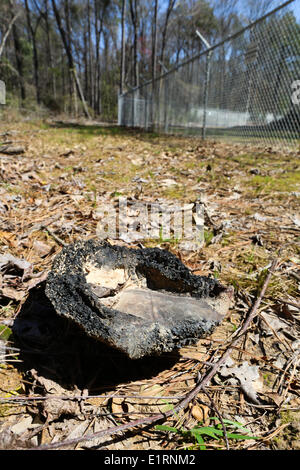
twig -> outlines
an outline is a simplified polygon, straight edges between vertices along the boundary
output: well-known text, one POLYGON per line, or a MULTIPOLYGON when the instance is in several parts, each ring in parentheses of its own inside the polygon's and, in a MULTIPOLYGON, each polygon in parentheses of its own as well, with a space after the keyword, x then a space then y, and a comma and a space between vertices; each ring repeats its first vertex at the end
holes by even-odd
POLYGON ((281 339, 279 335, 278 335, 276 331, 269 323, 264 317, 263 315, 259 314, 259 318, 264 322, 271 331, 274 336, 275 336, 279 343, 283 344, 286 348, 287 349, 291 349, 289 350, 293 351, 292 347, 286 341, 286 340, 281 339))
POLYGON ((226 449, 229 450, 229 444, 226 427, 223 420, 221 415, 218 410, 216 405, 215 405, 214 401, 210 396, 206 389, 204 387, 202 391, 203 391, 209 399, 211 403, 212 407, 217 415, 219 419, 222 426, 225 441, 226 445, 226 449))
POLYGON ((293 277, 297 280, 300 281, 300 276, 296 273, 292 271, 288 273, 290 274, 289 275, 293 277))
POLYGON ((30 449, 35 450, 48 450, 60 448, 101 437, 123 432, 138 426, 153 424, 159 421, 164 420, 176 414, 187 406, 211 380, 221 366, 226 360, 230 354, 233 347, 245 332, 256 315, 257 310, 264 296, 272 275, 277 267, 278 261, 277 259, 273 261, 260 293, 247 318, 238 335, 233 341, 231 345, 222 356, 212 367, 205 377, 199 380, 195 387, 187 394, 181 402, 171 409, 162 414, 162 412, 150 417, 140 419, 124 424, 108 428, 108 429, 84 436, 76 438, 39 446, 30 449))
MULTIPOLYGON (((120 394, 118 395, 115 394, 111 395, 87 395, 83 397, 80 395, 69 396, 63 395, 52 395, 42 396, 8 397, 0 397, 0 401, 35 401, 55 399, 66 400, 86 400, 92 398, 98 398, 109 399, 114 398, 133 399, 150 400, 148 399, 157 400, 181 400, 184 396, 150 396, 128 395, 124 395, 120 394)), ((151 404, 156 406, 160 406, 162 404, 151 404)))
POLYGON ((14 155, 23 154, 25 151, 26 150, 22 147, 13 147, 9 145, 5 145, 7 146, 2 146, 0 149, 0 153, 7 155, 14 155))
POLYGON ((290 387, 290 385, 295 375, 298 364, 300 360, 299 353, 298 351, 298 353, 294 355, 297 356, 292 358, 292 362, 294 362, 293 369, 289 379, 285 390, 283 394, 283 399, 279 408, 280 409, 282 404, 284 403, 287 397, 288 392, 290 387))
POLYGON ((46 226, 45 225, 41 225, 41 229, 46 230, 53 238, 57 243, 63 246, 67 246, 68 244, 63 241, 63 240, 56 236, 54 232, 46 226))
MULTIPOLYGON (((287 362, 284 369, 277 388, 277 393, 280 395, 283 387, 283 381, 286 380, 285 374, 286 375, 288 374, 288 370, 294 362, 294 370, 295 368, 295 363, 297 364, 299 361, 299 350, 297 350, 293 355, 287 362)), ((294 373, 293 372, 288 381, 288 384, 286 390, 288 390, 289 386, 294 375, 294 373)))
MULTIPOLYGON (((287 301, 282 299, 278 299, 279 301, 283 303, 291 306, 296 308, 296 309, 300 310, 300 304, 294 303, 290 301, 287 301)), ((300 281, 300 278, 299 279, 300 281)))
POLYGON ((284 230, 299 231, 300 231, 300 229, 296 227, 284 226, 280 226, 280 230, 284 229, 284 230))

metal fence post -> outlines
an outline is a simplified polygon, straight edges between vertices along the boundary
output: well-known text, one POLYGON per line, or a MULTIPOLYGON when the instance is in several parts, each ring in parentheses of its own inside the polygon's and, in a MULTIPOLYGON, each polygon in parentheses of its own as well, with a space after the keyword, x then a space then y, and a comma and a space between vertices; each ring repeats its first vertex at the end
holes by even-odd
POLYGON ((6 86, 4 81, 0 80, 0 103, 1 105, 5 105, 6 103, 6 86))
POLYGON ((123 97, 120 93, 118 96, 118 125, 121 126, 124 124, 123 121, 123 97))
POLYGON ((168 109, 169 103, 168 105, 169 95, 169 81, 168 77, 166 77, 164 85, 164 132, 167 133, 168 133, 169 128, 168 117, 168 109))
POLYGON ((133 90, 132 95, 132 111, 131 116, 132 122, 131 127, 135 127, 135 90, 133 90))
POLYGON ((151 132, 155 132, 154 131, 156 127, 156 105, 155 107, 156 101, 156 81, 155 79, 152 83, 151 98, 151 109, 150 113, 151 127, 151 132))
POLYGON ((204 93, 203 114, 202 136, 202 140, 206 138, 206 120, 207 114, 208 94, 209 90, 210 74, 210 62, 212 53, 211 51, 207 53, 206 62, 206 72, 205 76, 204 93))
POLYGON ((196 33, 201 40, 205 45, 209 51, 208 52, 206 56, 206 70, 205 77, 204 90, 203 111, 203 116, 202 135, 202 139, 205 139, 206 135, 206 119, 207 111, 208 95, 208 91, 210 75, 210 62, 212 51, 210 50, 211 46, 209 43, 197 29, 196 33))

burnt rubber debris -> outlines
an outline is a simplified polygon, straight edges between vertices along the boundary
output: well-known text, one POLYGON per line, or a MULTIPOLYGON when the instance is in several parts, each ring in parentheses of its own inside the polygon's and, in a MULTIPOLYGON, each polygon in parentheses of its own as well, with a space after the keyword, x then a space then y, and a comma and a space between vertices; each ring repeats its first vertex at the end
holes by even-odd
POLYGON ((233 296, 232 288, 226 288, 213 278, 194 275, 173 253, 157 248, 128 248, 124 246, 112 245, 105 241, 88 240, 77 242, 64 248, 55 259, 47 280, 45 291, 57 314, 68 319, 81 327, 87 335, 96 339, 123 352, 131 359, 138 359, 146 356, 157 355, 197 342, 199 338, 208 335, 222 321, 229 308, 233 296))

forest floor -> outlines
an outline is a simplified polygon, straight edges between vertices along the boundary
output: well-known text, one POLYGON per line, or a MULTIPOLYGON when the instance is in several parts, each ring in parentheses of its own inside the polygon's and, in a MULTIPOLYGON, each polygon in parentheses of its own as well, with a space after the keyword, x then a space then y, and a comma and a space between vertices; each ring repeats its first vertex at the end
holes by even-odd
POLYGON ((12 123, 1 125, 0 151, 0 448, 12 449, 36 446, 57 446, 66 439, 73 442, 62 447, 68 449, 146 450, 197 449, 300 449, 300 310, 300 217, 299 213, 300 185, 299 151, 273 149, 176 136, 161 136, 107 126, 46 122, 12 123), (130 361, 110 350, 85 343, 86 339, 70 327, 65 331, 47 318, 48 304, 43 295, 44 280, 61 245, 88 238, 95 238, 100 205, 115 205, 121 195, 129 200, 151 203, 158 200, 175 201, 180 204, 199 201, 205 210, 204 245, 198 250, 183 251, 176 237, 143 240, 127 239, 117 242, 129 246, 156 246, 172 251, 196 274, 217 277, 222 284, 234 286, 234 304, 220 326, 208 337, 165 357, 130 361), (238 344, 234 345, 227 360, 195 398, 166 420, 130 428, 130 423, 171 409, 192 390, 209 369, 208 363, 215 361, 228 349, 255 302, 274 258, 279 260, 256 315, 238 344), (23 323, 19 336, 12 333, 13 326, 24 309, 28 316, 27 333, 23 323), (127 430, 117 430, 122 425, 129 425, 127 430), (117 428, 112 432, 100 433, 110 428, 117 428), (8 269, 8 254, 13 256, 8 269))

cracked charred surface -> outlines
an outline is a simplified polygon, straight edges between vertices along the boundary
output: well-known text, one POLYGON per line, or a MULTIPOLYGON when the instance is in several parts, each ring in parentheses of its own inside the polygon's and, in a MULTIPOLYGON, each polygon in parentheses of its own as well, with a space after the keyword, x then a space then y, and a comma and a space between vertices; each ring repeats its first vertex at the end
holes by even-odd
POLYGON ((45 292, 58 314, 71 320, 81 327, 89 335, 127 354, 130 358, 135 359, 150 355, 157 355, 190 344, 194 344, 200 338, 210 333, 222 320, 230 305, 233 290, 224 288, 217 280, 207 277, 194 275, 176 256, 167 251, 156 248, 134 249, 110 244, 104 241, 87 240, 75 243, 64 248, 56 258, 48 278, 45 292))

